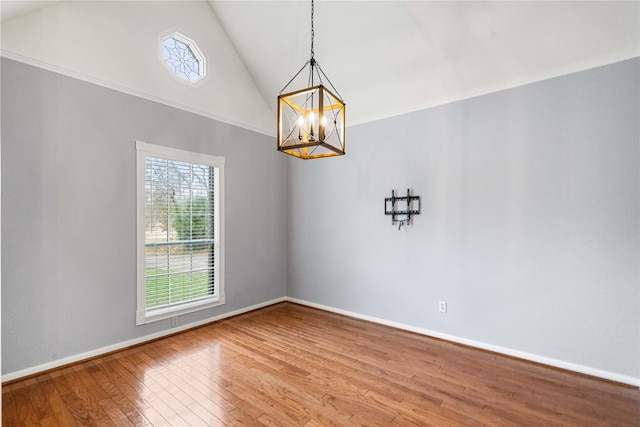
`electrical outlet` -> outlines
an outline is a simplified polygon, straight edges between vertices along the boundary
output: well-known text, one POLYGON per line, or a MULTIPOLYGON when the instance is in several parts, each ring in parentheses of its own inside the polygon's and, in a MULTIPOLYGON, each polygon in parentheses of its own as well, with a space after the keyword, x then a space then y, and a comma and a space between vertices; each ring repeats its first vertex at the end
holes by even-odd
POLYGON ((177 317, 172 317, 171 320, 171 327, 177 327, 178 325, 178 321, 177 317))
POLYGON ((439 301, 439 312, 444 313, 448 312, 447 311, 447 302, 445 301, 439 301))

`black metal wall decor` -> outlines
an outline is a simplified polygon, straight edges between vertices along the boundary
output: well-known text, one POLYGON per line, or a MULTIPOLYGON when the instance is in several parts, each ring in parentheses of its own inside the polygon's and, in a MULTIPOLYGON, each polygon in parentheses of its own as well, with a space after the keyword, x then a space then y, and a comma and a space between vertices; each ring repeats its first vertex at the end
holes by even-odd
POLYGON ((409 188, 407 191, 407 195, 399 197, 395 196, 395 192, 393 189, 391 197, 385 198, 385 215, 392 215, 392 225, 398 224, 398 231, 404 225, 410 224, 412 215, 420 214, 420 196, 411 196, 409 188))

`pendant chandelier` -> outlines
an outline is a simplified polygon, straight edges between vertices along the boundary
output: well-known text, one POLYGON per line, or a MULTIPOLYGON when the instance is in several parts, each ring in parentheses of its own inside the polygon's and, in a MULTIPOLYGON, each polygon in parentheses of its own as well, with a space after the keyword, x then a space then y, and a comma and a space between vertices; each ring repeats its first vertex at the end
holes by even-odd
POLYGON ((327 77, 314 57, 314 0, 311 0, 311 49, 310 58, 280 92, 278 99, 278 123, 277 140, 278 150, 287 154, 303 159, 311 159, 345 155, 345 105, 338 92, 327 77), (309 72, 306 88, 293 91, 283 94, 286 89, 294 82, 308 66, 309 72), (324 85, 326 81, 330 88, 324 85))

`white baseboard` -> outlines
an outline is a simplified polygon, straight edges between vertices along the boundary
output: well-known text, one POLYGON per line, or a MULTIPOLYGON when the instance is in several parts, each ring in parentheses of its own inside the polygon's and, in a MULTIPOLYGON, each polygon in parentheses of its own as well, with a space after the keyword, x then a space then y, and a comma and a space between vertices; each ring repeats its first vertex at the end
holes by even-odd
POLYGON ((285 301, 286 297, 283 297, 268 301, 209 318, 196 322, 168 329, 152 334, 118 343, 83 353, 67 357, 29 368, 5 374, 1 379, 2 382, 11 381, 43 372, 63 366, 79 362, 99 356, 154 340, 216 321, 231 317, 268 306, 285 301))
POLYGON ((640 387, 640 378, 636 378, 565 361, 511 349, 451 335, 353 312, 290 297, 282 297, 254 305, 192 323, 168 329, 152 334, 118 343, 83 353, 71 356, 22 370, 4 374, 1 379, 2 382, 11 381, 36 374, 70 364, 79 362, 177 333, 213 322, 286 301, 343 315, 350 317, 388 326, 440 339, 502 354, 550 366, 580 373, 637 387, 640 387))
POLYGON ((364 320, 444 340, 506 355, 517 358, 600 378, 633 386, 640 387, 640 378, 636 378, 565 361, 494 345, 447 334, 387 320, 374 317, 294 298, 286 297, 287 301, 358 319, 364 320))

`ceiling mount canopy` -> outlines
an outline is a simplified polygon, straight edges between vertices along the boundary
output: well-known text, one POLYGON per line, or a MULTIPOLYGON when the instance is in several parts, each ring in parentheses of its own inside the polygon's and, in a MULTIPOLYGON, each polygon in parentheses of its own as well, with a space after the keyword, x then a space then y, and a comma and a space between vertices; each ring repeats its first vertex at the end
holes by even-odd
POLYGON ((345 155, 345 105, 340 95, 323 71, 314 57, 314 0, 311 0, 311 49, 310 58, 292 79, 287 83, 278 96, 278 123, 277 140, 278 150, 287 154, 303 159, 311 159, 345 155), (309 66, 309 74, 306 88, 296 90, 282 94, 300 75, 309 66), (325 86, 326 81, 329 87, 325 86))

